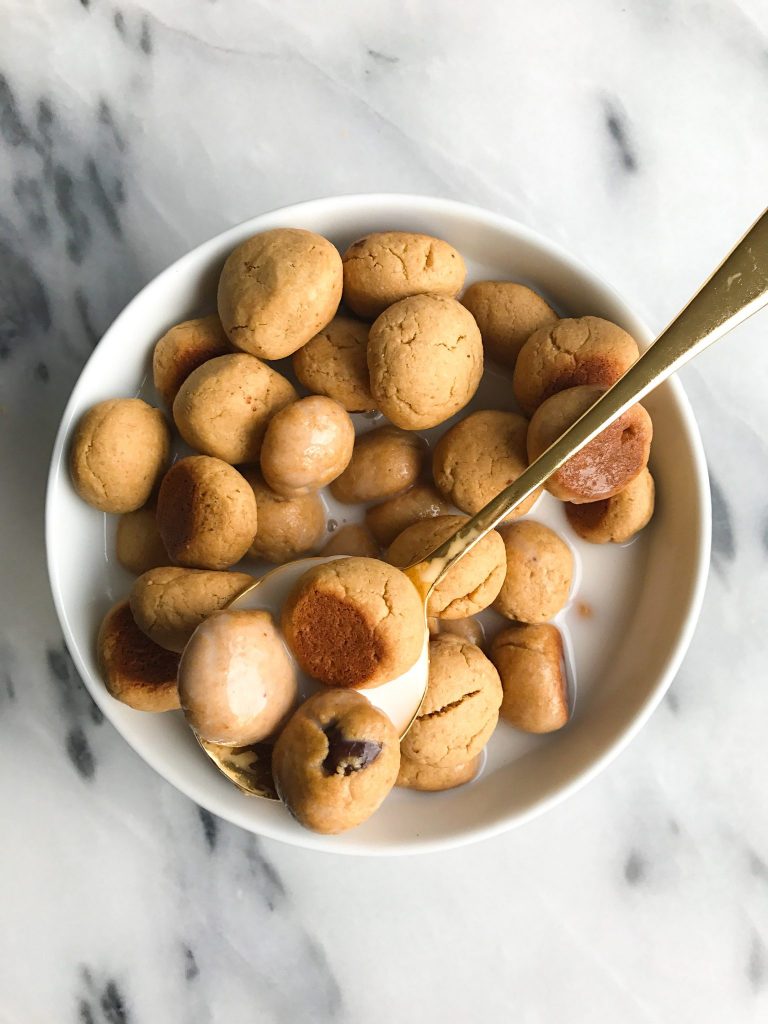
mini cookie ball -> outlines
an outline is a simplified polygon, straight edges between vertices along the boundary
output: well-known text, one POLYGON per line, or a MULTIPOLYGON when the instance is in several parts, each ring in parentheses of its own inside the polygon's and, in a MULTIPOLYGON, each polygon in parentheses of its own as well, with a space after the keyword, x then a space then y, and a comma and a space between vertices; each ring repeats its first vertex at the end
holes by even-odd
POLYGON ((508 369, 513 369, 521 348, 533 332, 556 323, 559 317, 543 298, 531 289, 521 284, 505 281, 480 281, 469 286, 461 299, 462 304, 471 312, 480 330, 485 351, 488 357, 508 369))
POLYGON ((330 491, 337 500, 344 503, 355 503, 380 500, 399 494, 414 484, 420 473, 425 446, 420 436, 389 426, 383 426, 357 437, 350 462, 344 472, 331 483, 330 491))
POLYGON ((344 687, 374 687, 395 678, 414 665, 422 651, 425 629, 423 606, 417 591, 409 579, 397 569, 375 559, 349 557, 316 566, 303 574, 288 597, 282 612, 282 627, 287 642, 304 671, 326 685, 344 687))
POLYGON ((466 764, 481 752, 496 726, 502 697, 502 689, 497 670, 477 646, 464 642, 458 637, 447 635, 429 641, 429 681, 426 695, 416 718, 401 744, 401 754, 410 760, 442 769, 466 764))
POLYGON ((297 698, 297 681, 294 666, 286 651, 278 629, 270 613, 262 610, 227 610, 216 612, 199 625, 184 650, 179 669, 179 693, 182 707, 190 727, 204 740, 229 746, 243 746, 267 739, 279 728, 293 708, 297 698))
MULTIPOLYGON (((436 485, 445 498, 470 516, 476 513, 521 475, 528 465, 526 442, 528 423, 524 418, 514 413, 495 410, 484 410, 471 414, 450 428, 437 443, 433 456, 433 473, 436 485)), ((508 521, 523 515, 531 509, 541 492, 537 490, 506 517, 508 521)))
POLYGON ((179 661, 179 656, 158 646, 141 631, 134 621, 128 601, 124 600, 113 606, 102 621, 97 640, 97 656, 104 683, 109 693, 118 700, 137 710, 152 712, 161 712, 180 707, 176 678, 179 661))
POLYGON ((343 555, 378 559, 380 554, 378 547, 368 531, 362 526, 355 524, 350 524, 340 528, 333 533, 327 543, 323 548, 321 554, 326 556, 335 555, 343 555))
POLYGON ((244 470, 244 475, 251 487, 256 501, 258 528, 248 553, 254 557, 278 564, 290 561, 311 551, 319 542, 325 530, 326 513, 325 508, 318 494, 313 493, 291 498, 282 497, 269 488, 257 470, 250 468, 244 470))
POLYGON ((156 519, 156 504, 152 502, 139 509, 123 514, 118 521, 116 536, 116 555, 120 564, 129 571, 138 575, 158 566, 168 565, 170 559, 161 539, 156 519))
MULTIPOLYGON (((492 530, 450 570, 429 596, 427 614, 448 619, 462 619, 486 608, 496 599, 505 577, 506 563, 504 544, 498 531, 492 530)), ((446 540, 467 521, 467 517, 450 515, 423 520, 413 524, 397 537, 388 550, 387 557, 392 564, 402 568, 419 562, 446 540)))
POLYGON ((285 228, 262 232, 239 245, 225 261, 218 287, 218 310, 224 330, 235 347, 256 356, 268 359, 280 359, 297 351, 333 319, 340 301, 342 290, 342 267, 340 254, 328 240, 309 231, 285 228))
POLYGON ((217 315, 188 320, 173 327, 161 337, 155 346, 152 365, 154 385, 167 407, 171 408, 180 387, 189 374, 209 359, 231 352, 231 347, 217 315))
MULTIPOLYGON (((545 486, 550 493, 561 500, 576 503, 592 502, 612 497, 634 480, 647 465, 653 432, 651 420, 645 409, 639 404, 632 407, 571 458, 549 478, 545 486)), ((532 463, 541 454, 596 401, 603 392, 602 387, 580 386, 561 391, 545 401, 536 411, 530 423, 527 440, 528 456, 532 463)))
POLYGON ((161 538, 173 561, 183 566, 194 568, 225 569, 239 561, 247 552, 256 534, 257 522, 256 502, 249 483, 234 468, 223 461, 205 456, 191 456, 178 461, 164 477, 158 494, 157 520, 161 538))
POLYGON ((455 297, 462 288, 466 274, 466 267, 459 252, 443 240, 420 234, 393 231, 371 234, 353 243, 343 255, 344 289, 343 295, 346 305, 358 315, 368 319, 373 319, 394 303, 406 297, 422 294, 455 297))
POLYGON ((287 497, 294 497, 316 491, 338 477, 348 465, 352 455, 355 438, 354 426, 347 412, 337 402, 322 396, 311 396, 288 405, 272 417, 265 433, 260 457, 262 473, 268 485, 277 493, 287 497))
POLYGON ((520 351, 513 378, 513 389, 518 402, 524 411, 530 415, 546 399, 557 392, 579 385, 597 385, 606 388, 615 383, 638 358, 639 352, 637 344, 629 334, 616 325, 598 317, 587 316, 575 319, 563 319, 537 329, 525 343, 520 351))
POLYGON ((272 416, 298 398, 295 389, 284 377, 253 356, 239 353, 210 359, 191 373, 181 386, 173 405, 173 416, 180 434, 187 443, 201 453, 235 464, 258 461, 267 424, 272 416))
POLYGON ((476 776, 480 763, 480 755, 463 764, 450 767, 435 767, 412 761, 408 758, 401 755, 400 768, 396 782, 396 787, 428 792, 443 791, 456 788, 470 781, 476 776))
POLYGON ((482 649, 485 643, 485 635, 482 623, 478 619, 471 617, 456 619, 439 618, 431 615, 428 619, 428 627, 431 637, 448 634, 458 637, 468 643, 474 644, 482 649))
POLYGON ((74 432, 70 452, 70 473, 73 484, 80 497, 90 505, 104 512, 117 513, 131 512, 145 504, 168 461, 170 449, 170 433, 163 414, 140 399, 112 399, 95 404, 80 420, 74 432))
POLYGON ((232 600, 255 582, 254 578, 244 573, 189 569, 165 566, 148 571, 136 580, 130 594, 129 601, 134 620, 141 630, 154 642, 167 650, 181 653, 196 628, 204 619, 227 606, 232 600))
POLYGON ((478 388, 483 373, 483 353, 480 333, 471 314, 456 300, 432 295, 414 295, 387 308, 372 325, 369 336, 368 355, 371 389, 378 408, 397 426, 411 430, 435 427, 460 410, 471 400, 478 388))
POLYGON ((499 527, 506 552, 506 575, 493 607, 507 618, 527 623, 541 623, 551 618, 564 607, 568 600, 574 571, 574 559, 570 548, 557 534, 544 525, 528 520, 523 520, 499 527))
POLYGON ((293 816, 304 827, 323 834, 337 834, 359 825, 373 814, 393 787, 398 773, 400 756, 397 732, 388 717, 359 694, 352 691, 333 690, 316 694, 298 708, 278 738, 273 753, 272 766, 278 793, 293 816))
POLYGON ((646 467, 633 481, 612 497, 599 501, 580 504, 566 504, 565 508, 568 521, 576 533, 583 539, 593 543, 626 543, 648 524, 653 515, 655 502, 655 491, 654 480, 646 467))
POLYGON ((513 625, 504 629, 494 638, 491 648, 491 658, 499 673, 504 694, 500 713, 503 718, 518 729, 533 733, 546 733, 562 728, 569 719, 568 689, 564 665, 562 638, 557 628, 549 624, 534 625, 513 625))
POLYGON ((337 402, 348 412, 364 412, 375 410, 375 402, 371 393, 367 359, 369 324, 344 316, 336 316, 326 327, 293 355, 293 369, 299 381, 311 392, 329 397, 337 402))
POLYGON ((405 528, 420 520, 431 518, 452 512, 452 506, 445 501, 436 489, 429 485, 416 482, 409 490, 367 510, 365 518, 368 527, 379 545, 387 548, 405 528))

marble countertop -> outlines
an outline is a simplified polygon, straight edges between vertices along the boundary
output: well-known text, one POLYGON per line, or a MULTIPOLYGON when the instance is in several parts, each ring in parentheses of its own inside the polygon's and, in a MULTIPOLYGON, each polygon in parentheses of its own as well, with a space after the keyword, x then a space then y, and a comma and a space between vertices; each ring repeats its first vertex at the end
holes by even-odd
POLYGON ((458 198, 511 215, 563 243, 616 286, 654 327, 661 327, 765 205, 768 8, 762 0, 656 0, 457 3, 249 0, 5 0, 0 45, 0 566, 0 907, 0 1022, 99 1024, 364 1021, 687 1022, 753 1022, 768 1020, 768 821, 765 792, 767 701, 764 610, 768 596, 768 351, 765 314, 708 353, 683 375, 705 440, 713 485, 714 537, 712 571, 700 626, 673 689, 640 736, 609 770, 574 798, 519 831, 457 852, 401 860, 335 858, 259 840, 203 812, 155 775, 102 719, 74 674, 49 597, 43 551, 44 486, 54 433, 68 393, 98 337, 127 300, 159 270, 199 241, 259 211, 312 196, 357 191, 410 191, 458 198))

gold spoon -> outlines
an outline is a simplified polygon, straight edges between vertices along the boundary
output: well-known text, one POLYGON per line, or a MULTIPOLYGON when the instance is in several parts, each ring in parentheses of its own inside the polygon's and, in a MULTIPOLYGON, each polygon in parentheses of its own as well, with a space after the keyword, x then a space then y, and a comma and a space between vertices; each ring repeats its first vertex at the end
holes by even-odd
MULTIPOLYGON (((424 602, 424 646, 418 662, 402 676, 376 688, 359 692, 388 713, 403 736, 416 716, 426 690, 428 674, 426 607, 431 592, 450 569, 570 458, 631 407, 714 342, 768 303, 768 211, 765 212, 686 306, 633 366, 519 477, 424 560, 404 570, 418 588, 424 602)), ((276 799, 271 773, 269 744, 235 748, 198 741, 220 770, 246 794, 276 799)), ((232 603, 231 607, 261 607, 277 612, 296 579, 311 566, 332 558, 312 558, 290 563, 271 571, 232 603)), ((321 685, 303 680, 313 690, 321 685)))

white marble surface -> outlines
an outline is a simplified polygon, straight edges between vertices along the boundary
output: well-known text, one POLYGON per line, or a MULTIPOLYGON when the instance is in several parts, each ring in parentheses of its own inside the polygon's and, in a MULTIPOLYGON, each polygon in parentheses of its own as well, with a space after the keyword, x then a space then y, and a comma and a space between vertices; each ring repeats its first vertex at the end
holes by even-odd
POLYGON ((0 5, 0 459, 0 816, 0 1021, 99 1024, 364 1021, 675 1022, 756 1022, 768 1019, 768 826, 765 785, 768 708, 764 610, 768 596, 767 321, 764 315, 703 357, 684 377, 705 437, 716 499, 713 568, 701 624, 675 687, 642 734, 610 770, 569 802, 516 833, 452 853, 406 860, 340 860, 260 841, 202 812, 146 768, 95 710, 68 662, 46 584, 42 530, 44 482, 55 426, 80 368, 103 329, 143 283, 190 246, 257 211, 312 196, 354 191, 413 191, 460 198, 516 217, 565 244, 608 278, 659 328, 764 205, 768 146, 768 8, 763 0, 594 0, 358 3, 353 0, 194 0, 5 0, 0 5))

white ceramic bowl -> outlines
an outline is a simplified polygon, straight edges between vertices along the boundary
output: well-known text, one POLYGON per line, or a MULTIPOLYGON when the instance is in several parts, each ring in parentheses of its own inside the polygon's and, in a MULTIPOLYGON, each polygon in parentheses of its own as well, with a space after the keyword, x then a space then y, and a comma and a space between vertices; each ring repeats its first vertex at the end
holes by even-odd
POLYGON ((403 229, 445 237, 466 257, 469 279, 506 278, 525 281, 545 294, 565 315, 597 314, 619 323, 644 344, 651 340, 648 330, 613 291, 575 259, 531 230, 490 212, 447 200, 404 195, 361 195, 316 200, 264 214, 227 231, 185 255, 144 288, 115 320, 88 361, 66 408, 54 448, 47 495, 46 532, 49 573, 55 603, 69 649, 94 700, 135 751, 163 777, 209 811, 258 834, 314 849, 355 854, 394 854, 433 851, 492 836, 544 812, 591 779, 617 755, 649 717, 673 679, 690 640, 700 608, 709 561, 710 507, 707 473, 698 431, 680 383, 673 380, 660 387, 645 403, 653 418, 655 433, 651 466, 659 495, 656 515, 633 559, 633 583, 620 600, 613 601, 612 559, 624 553, 589 555, 590 591, 606 609, 621 604, 623 619, 612 619, 610 636, 602 635, 599 621, 590 644, 605 656, 590 659, 588 681, 581 674, 574 717, 566 729, 536 742, 501 745, 476 783, 437 796, 396 790, 371 820, 347 835, 324 837, 302 830, 278 804, 244 796, 213 768, 186 728, 180 713, 153 715, 136 712, 110 698, 99 678, 93 642, 105 608, 126 594, 131 580, 111 557, 114 523, 79 501, 68 479, 67 452, 72 426, 90 405, 107 397, 136 395, 148 375, 153 343, 171 325, 212 305, 222 261, 235 245, 256 232, 278 226, 305 227, 327 236, 341 247, 372 230, 403 229))

